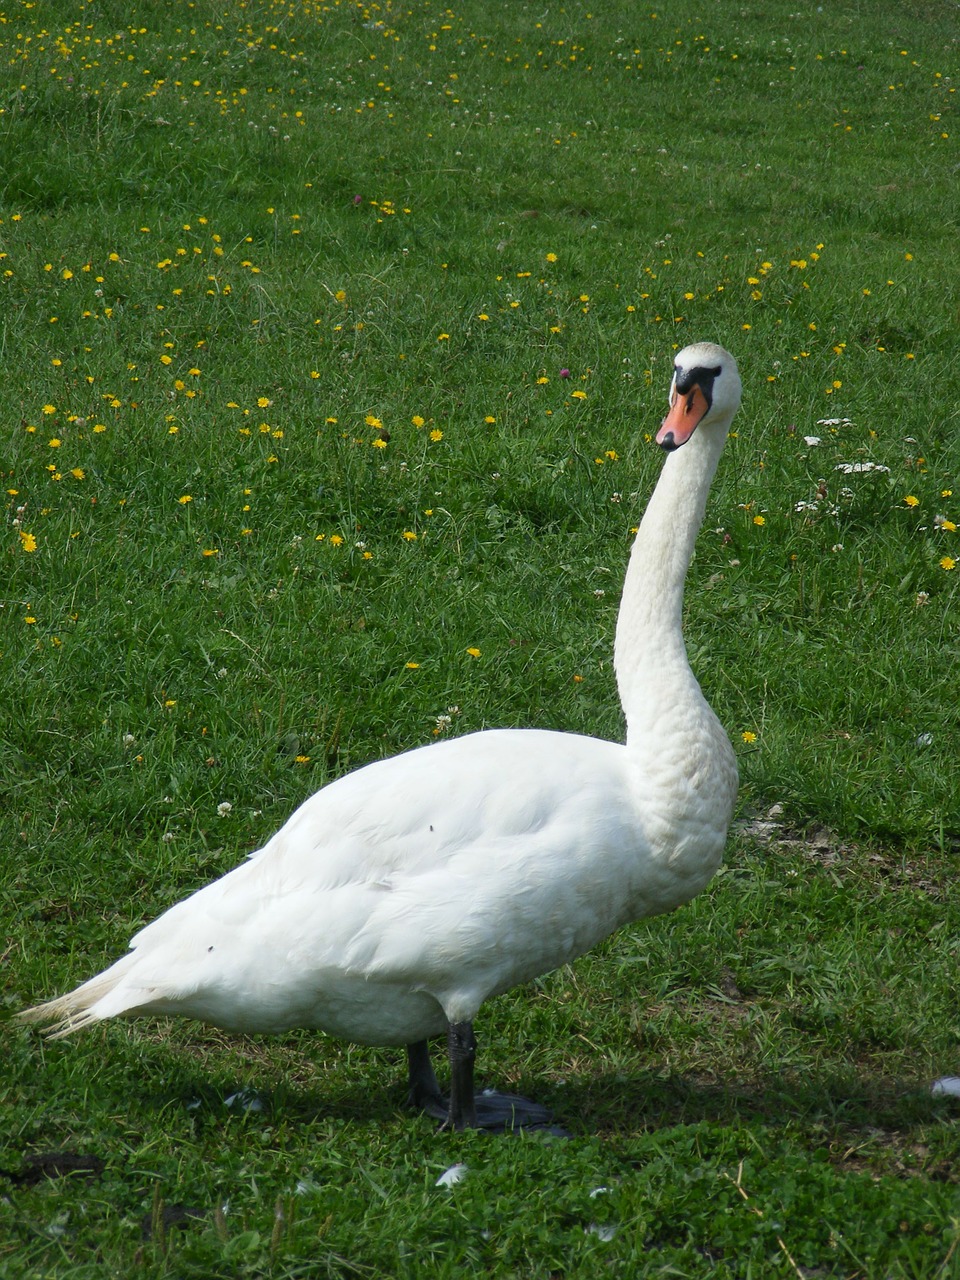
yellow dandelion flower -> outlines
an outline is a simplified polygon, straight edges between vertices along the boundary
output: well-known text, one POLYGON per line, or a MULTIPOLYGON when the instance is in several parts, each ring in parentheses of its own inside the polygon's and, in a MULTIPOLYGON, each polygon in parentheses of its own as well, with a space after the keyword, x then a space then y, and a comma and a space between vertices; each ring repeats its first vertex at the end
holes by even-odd
POLYGON ((192 495, 184 494, 178 498, 178 504, 185 505, 193 501, 192 495))
POLYGON ((765 517, 761 515, 753 516, 753 523, 758 526, 765 526, 765 517))
POLYGON ((430 433, 430 440, 436 442, 443 438, 443 433, 441 429, 433 428, 430 433))
POLYGON ((914 508, 919 505, 919 500, 916 496, 911 494, 904 497, 903 502, 909 507, 914 508))
POLYGON ((746 730, 741 733, 741 740, 747 744, 751 744, 757 741, 757 736, 753 731, 746 730))
POLYGON ((949 556, 943 556, 939 562, 940 567, 947 571, 951 571, 955 569, 957 563, 955 559, 949 556))
POLYGON ((344 544, 344 538, 338 534, 332 534, 329 540, 331 545, 338 547, 344 544))
POLYGON ((35 551, 37 547, 37 542, 35 536, 31 533, 21 530, 19 532, 22 549, 24 552, 31 553, 35 551))
POLYGON ((468 647, 466 650, 467 654, 474 658, 479 658, 481 655, 481 649, 474 647, 468 647))
POLYGON ((402 537, 409 542, 417 540, 418 536, 414 531, 406 530, 402 532, 402 537))
POLYGON ((411 419, 411 423, 418 429, 425 425, 425 420, 420 414, 414 414, 411 419))

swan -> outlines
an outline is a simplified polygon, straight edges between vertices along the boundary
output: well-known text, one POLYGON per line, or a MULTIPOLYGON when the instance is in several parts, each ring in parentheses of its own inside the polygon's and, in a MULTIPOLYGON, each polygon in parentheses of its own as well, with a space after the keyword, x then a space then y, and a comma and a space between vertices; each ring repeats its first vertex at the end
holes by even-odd
POLYGON ((573 960, 630 921, 672 910, 702 891, 720 863, 737 789, 737 767, 730 741, 708 704, 688 663, 681 627, 683 588, 714 473, 742 392, 736 361, 720 346, 697 342, 676 355, 667 414, 655 437, 667 456, 632 546, 615 634, 614 667, 627 728, 625 743, 539 729, 492 729, 434 743, 365 766, 332 782, 307 799, 265 845, 232 871, 173 906, 134 936, 124 957, 68 994, 25 1010, 19 1016, 60 1037, 116 1015, 183 1015, 235 1032, 280 1033, 295 1027, 315 1028, 356 1043, 407 1047, 409 1103, 453 1128, 547 1126, 551 1113, 524 1098, 474 1090, 475 1020, 483 1001, 573 960), (430 1061, 427 1041, 446 1034, 451 1090, 444 1101, 430 1061))

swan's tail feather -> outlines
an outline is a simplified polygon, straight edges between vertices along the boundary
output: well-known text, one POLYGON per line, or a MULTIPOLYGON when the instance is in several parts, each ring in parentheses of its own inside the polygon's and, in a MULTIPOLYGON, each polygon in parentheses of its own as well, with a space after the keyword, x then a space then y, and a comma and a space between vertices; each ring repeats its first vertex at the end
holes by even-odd
POLYGON ((25 1009, 16 1015, 17 1020, 42 1025, 44 1035, 51 1039, 61 1039, 95 1023, 128 1011, 146 1002, 150 995, 142 989, 123 984, 123 977, 129 966, 126 962, 133 957, 127 957, 65 995, 25 1009))
POLYGON ((101 1020, 101 1015, 94 1013, 88 1008, 78 1008, 72 1005, 69 999, 65 998, 44 1003, 20 1012, 16 1016, 19 1021, 41 1024, 44 1036, 50 1039, 61 1039, 89 1025, 101 1020))

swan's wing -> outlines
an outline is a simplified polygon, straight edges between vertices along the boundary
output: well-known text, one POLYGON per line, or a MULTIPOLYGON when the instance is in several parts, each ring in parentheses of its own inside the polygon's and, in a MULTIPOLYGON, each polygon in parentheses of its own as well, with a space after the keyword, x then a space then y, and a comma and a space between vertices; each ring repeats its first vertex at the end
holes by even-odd
MULTIPOLYGON (((140 978, 150 969, 164 969, 168 983, 190 955, 193 984, 198 956, 203 968, 247 977, 328 972, 332 967, 350 975, 437 991, 451 987, 451 973, 470 957, 480 985, 488 985, 509 952, 525 954, 521 967, 533 973, 549 967, 534 958, 549 953, 554 965, 583 951, 611 929, 597 922, 617 918, 616 895, 628 896, 616 862, 635 860, 639 838, 635 804, 625 784, 621 745, 576 736, 532 731, 496 731, 472 735, 394 757, 349 774, 309 798, 260 852, 232 872, 173 907, 135 936, 130 944, 141 957, 140 978), (606 865, 602 884, 597 865, 606 865)), ((497 989, 513 985, 505 970, 497 989)))

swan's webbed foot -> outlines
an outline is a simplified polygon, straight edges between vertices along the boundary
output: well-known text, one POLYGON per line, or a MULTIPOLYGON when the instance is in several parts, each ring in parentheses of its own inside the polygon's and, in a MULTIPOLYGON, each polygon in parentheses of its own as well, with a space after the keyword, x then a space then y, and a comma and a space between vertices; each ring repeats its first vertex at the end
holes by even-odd
POLYGON ((548 1129, 559 1135, 565 1132, 553 1124, 553 1113, 542 1105, 518 1095, 501 1093, 490 1090, 475 1095, 476 1127, 485 1130, 508 1132, 523 1129, 548 1129))
POLYGON ((553 1125, 551 1112, 543 1106, 516 1095, 487 1091, 475 1094, 473 1074, 476 1051, 476 1042, 471 1022, 452 1023, 448 1030, 448 1051, 451 1073, 451 1089, 449 1103, 442 1098, 430 1060, 427 1043, 422 1041, 407 1046, 409 1074, 407 1104, 441 1121, 441 1129, 463 1130, 471 1128, 497 1132, 511 1132, 523 1129, 547 1129, 561 1136, 564 1131, 553 1125))

